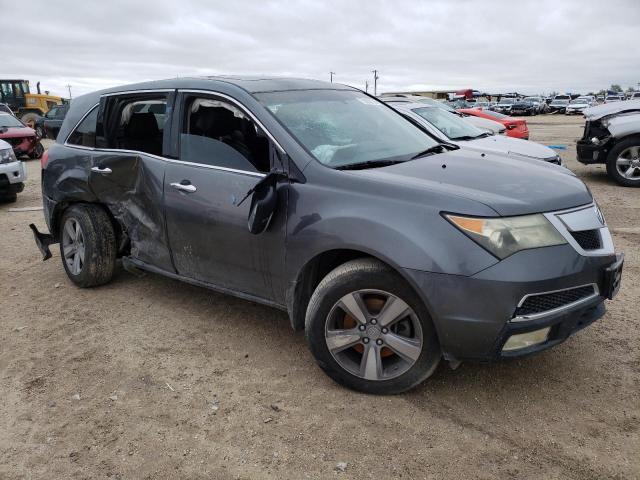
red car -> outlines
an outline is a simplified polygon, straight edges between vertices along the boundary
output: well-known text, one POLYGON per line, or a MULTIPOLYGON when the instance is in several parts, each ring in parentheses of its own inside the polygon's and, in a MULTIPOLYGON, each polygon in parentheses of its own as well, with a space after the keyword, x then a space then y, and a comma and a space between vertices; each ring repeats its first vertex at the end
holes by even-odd
POLYGON ((506 128, 506 135, 512 137, 528 140, 529 138, 529 131, 527 123, 524 119, 514 118, 497 112, 475 108, 466 108, 457 110, 459 112, 467 115, 471 115, 495 121, 503 124, 506 128))
POLYGON ((44 149, 34 130, 28 127, 11 114, 0 112, 0 139, 4 140, 11 145, 16 156, 28 155, 31 159, 38 159, 43 155, 44 149))

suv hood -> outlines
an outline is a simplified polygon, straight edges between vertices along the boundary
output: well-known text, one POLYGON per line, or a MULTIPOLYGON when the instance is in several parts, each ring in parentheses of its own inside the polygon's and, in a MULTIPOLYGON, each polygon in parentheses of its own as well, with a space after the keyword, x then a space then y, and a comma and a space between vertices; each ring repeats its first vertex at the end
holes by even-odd
POLYGON ((463 148, 481 152, 494 152, 500 154, 512 154, 544 160, 557 157, 557 153, 549 147, 534 142, 506 136, 498 135, 491 136, 467 141, 455 142, 463 148))
POLYGON ((521 215, 566 209, 591 203, 593 199, 585 184, 568 170, 562 167, 531 159, 516 160, 505 155, 487 154, 483 157, 478 153, 461 149, 454 151, 430 156, 385 167, 350 172, 369 179, 414 188, 422 188, 448 195, 454 195, 476 201, 488 206, 501 216, 521 215))
POLYGON ((590 121, 599 119, 609 115, 630 111, 640 111, 640 100, 629 100, 625 101, 619 101, 611 103, 607 103, 589 108, 584 111, 584 115, 587 120, 590 121))

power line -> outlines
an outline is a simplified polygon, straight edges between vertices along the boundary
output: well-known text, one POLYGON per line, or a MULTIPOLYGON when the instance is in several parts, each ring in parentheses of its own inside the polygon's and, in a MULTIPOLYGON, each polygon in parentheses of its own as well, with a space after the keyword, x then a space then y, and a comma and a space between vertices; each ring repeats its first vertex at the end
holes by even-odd
POLYGON ((377 80, 379 79, 378 72, 378 71, 374 69, 372 72, 375 75, 373 76, 374 82, 374 96, 377 96, 377 80))

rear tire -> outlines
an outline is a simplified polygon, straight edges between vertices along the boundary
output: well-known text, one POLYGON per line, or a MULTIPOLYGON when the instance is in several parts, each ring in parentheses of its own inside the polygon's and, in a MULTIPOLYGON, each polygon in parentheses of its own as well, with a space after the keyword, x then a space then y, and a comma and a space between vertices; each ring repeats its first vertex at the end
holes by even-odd
POLYGON ((69 278, 77 285, 82 288, 102 285, 109 282, 114 274, 116 261, 116 243, 114 229, 110 219, 105 210, 98 205, 86 204, 78 204, 72 206, 65 211, 61 219, 59 235, 60 243, 60 251, 64 268, 69 278))
POLYGON ((633 136, 616 143, 609 153, 607 160, 607 172, 610 177, 620 185, 628 187, 640 187, 640 136, 633 136))
POLYGON ((362 392, 378 394, 397 394, 410 389, 421 383, 434 372, 442 356, 436 332, 428 312, 421 299, 406 281, 386 265, 374 259, 366 258, 349 261, 330 272, 320 283, 312 295, 306 312, 305 333, 309 347, 317 362, 327 375, 341 385, 362 392), (345 299, 356 299, 350 310, 344 308, 347 304, 345 299), (354 313, 355 304, 362 307, 354 313), (374 368, 370 368, 369 360, 373 362, 374 368), (395 310, 394 314, 384 315, 395 310))

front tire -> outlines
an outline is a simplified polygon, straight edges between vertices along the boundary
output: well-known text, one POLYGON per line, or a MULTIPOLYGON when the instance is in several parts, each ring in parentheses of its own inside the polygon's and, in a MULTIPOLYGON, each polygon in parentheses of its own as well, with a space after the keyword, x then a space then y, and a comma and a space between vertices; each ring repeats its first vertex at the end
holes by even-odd
POLYGON ((77 285, 84 288, 101 285, 110 281, 115 271, 116 255, 116 243, 114 229, 110 219, 105 210, 98 205, 86 204, 80 204, 72 206, 65 211, 60 222, 60 250, 64 268, 69 278, 77 285))
POLYGON ((640 136, 633 136, 616 143, 609 153, 607 161, 607 174, 620 185, 628 187, 640 187, 640 136))
POLYGON ((436 332, 428 312, 421 299, 406 281, 386 265, 374 259, 367 258, 350 261, 331 271, 320 283, 311 297, 306 314, 305 333, 309 347, 317 362, 324 372, 339 384, 361 392, 380 394, 395 394, 403 392, 421 383, 434 372, 441 358, 441 353, 436 332))

